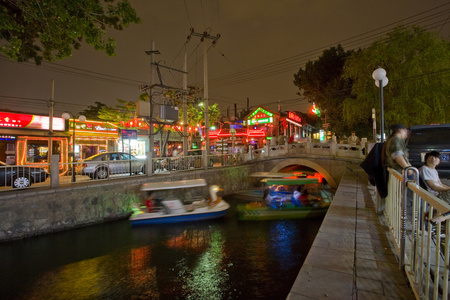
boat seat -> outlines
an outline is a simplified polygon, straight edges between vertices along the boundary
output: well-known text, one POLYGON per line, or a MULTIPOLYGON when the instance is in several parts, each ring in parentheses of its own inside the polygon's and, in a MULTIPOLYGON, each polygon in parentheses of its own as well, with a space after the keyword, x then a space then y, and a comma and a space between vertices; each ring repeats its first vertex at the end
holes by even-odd
POLYGON ((166 200, 162 201, 162 203, 167 210, 169 214, 175 214, 182 213, 186 213, 187 211, 185 207, 181 202, 180 200, 166 200))

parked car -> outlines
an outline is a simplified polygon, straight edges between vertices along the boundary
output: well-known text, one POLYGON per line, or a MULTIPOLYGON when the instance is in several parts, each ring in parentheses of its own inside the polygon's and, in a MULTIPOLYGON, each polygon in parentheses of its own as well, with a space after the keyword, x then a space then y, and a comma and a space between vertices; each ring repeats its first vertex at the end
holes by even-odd
POLYGON ((23 188, 30 187, 34 183, 44 182, 50 175, 48 173, 45 169, 40 167, 8 165, 0 160, 0 186, 10 186, 14 188, 23 188))
POLYGON ((139 160, 134 156, 127 153, 121 152, 103 152, 90 157, 84 160, 81 167, 83 175, 87 175, 93 179, 107 179, 110 175, 123 174, 145 174, 145 160, 139 160))
POLYGON ((441 178, 450 178, 450 124, 443 124, 441 125, 425 125, 411 126, 409 136, 407 140, 407 147, 409 151, 409 160, 414 167, 419 168, 424 164, 424 157, 427 152, 434 151, 438 151, 441 156, 441 163, 436 168, 441 178))

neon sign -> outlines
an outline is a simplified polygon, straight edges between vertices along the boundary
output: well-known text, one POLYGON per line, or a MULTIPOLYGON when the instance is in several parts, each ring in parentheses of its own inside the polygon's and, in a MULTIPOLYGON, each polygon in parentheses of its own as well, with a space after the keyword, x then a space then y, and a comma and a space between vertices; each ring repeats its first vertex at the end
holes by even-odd
POLYGON ((288 118, 294 121, 296 121, 300 123, 301 123, 302 120, 301 117, 298 116, 292 112, 288 112, 288 118))
MULTIPOLYGON (((11 128, 23 128, 32 129, 49 130, 49 122, 50 118, 47 116, 42 116, 23 114, 12 113, 0 112, 0 127, 11 128)), ((63 118, 53 117, 53 130, 58 131, 65 131, 65 123, 63 118)))
POLYGON ((273 114, 266 110, 260 107, 259 107, 248 117, 250 118, 254 117, 256 114, 261 113, 262 113, 268 116, 272 117, 273 115, 273 114))
POLYGON ((262 124, 269 123, 273 123, 273 113, 272 113, 261 107, 259 107, 248 117, 247 124, 248 125, 262 124))
POLYGON ((321 112, 320 112, 319 108, 316 107, 314 101, 313 104, 311 108, 311 112, 316 115, 320 117, 321 116, 321 112))
POLYGON ((253 119, 247 121, 248 125, 262 124, 267 123, 273 123, 273 117, 268 117, 270 118, 253 119))

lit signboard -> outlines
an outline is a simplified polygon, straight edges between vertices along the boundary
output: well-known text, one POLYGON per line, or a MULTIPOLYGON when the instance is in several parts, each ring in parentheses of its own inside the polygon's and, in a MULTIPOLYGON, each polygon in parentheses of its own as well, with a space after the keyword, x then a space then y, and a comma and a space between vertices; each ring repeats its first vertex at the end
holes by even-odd
MULTIPOLYGON (((0 112, 0 127, 7 128, 21 128, 32 129, 49 130, 49 122, 50 118, 47 116, 42 116, 23 114, 12 113, 0 112)), ((53 117, 53 130, 58 131, 65 131, 65 123, 63 118, 53 117)))
POLYGON ((248 125, 252 125, 269 123, 273 123, 273 113, 270 112, 260 107, 259 107, 248 117, 247 124, 248 125))
POLYGON ((137 139, 137 130, 128 130, 122 129, 121 132, 122 138, 135 139, 137 139))
MULTIPOLYGON (((82 121, 76 120, 75 121, 75 127, 77 131, 82 132, 94 132, 112 134, 117 134, 118 130, 117 125, 112 124, 108 122, 90 121, 80 122, 82 121)), ((72 119, 69 123, 69 127, 73 130, 73 122, 72 119)))
POLYGON ((288 112, 288 118, 294 121, 301 123, 302 119, 301 121, 301 117, 300 117, 294 113, 292 112, 288 112))
POLYGON ((252 125, 268 123, 272 123, 273 121, 273 117, 268 117, 270 118, 253 119, 248 120, 248 125, 252 125))

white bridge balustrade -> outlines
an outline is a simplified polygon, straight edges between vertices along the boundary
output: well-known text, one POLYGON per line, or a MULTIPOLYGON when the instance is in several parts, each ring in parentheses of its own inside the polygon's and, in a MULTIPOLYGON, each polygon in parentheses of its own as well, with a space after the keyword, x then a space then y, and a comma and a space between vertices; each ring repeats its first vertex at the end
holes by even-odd
POLYGON ((245 156, 245 160, 247 161, 285 156, 290 157, 297 155, 303 155, 307 154, 319 156, 327 156, 351 158, 359 158, 364 159, 367 153, 366 148, 368 144, 363 142, 359 145, 339 144, 333 141, 331 142, 325 142, 317 143, 306 141, 306 142, 286 144, 282 145, 271 145, 267 144, 264 148, 254 149, 250 146, 248 152, 245 156))

